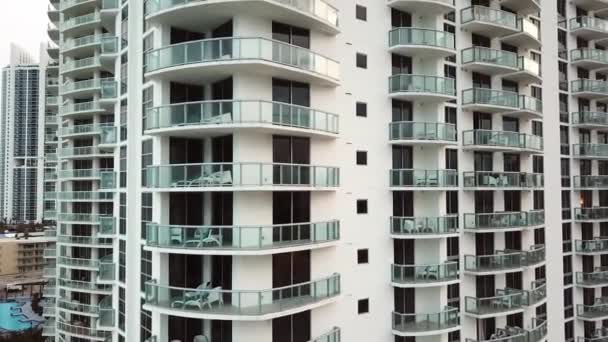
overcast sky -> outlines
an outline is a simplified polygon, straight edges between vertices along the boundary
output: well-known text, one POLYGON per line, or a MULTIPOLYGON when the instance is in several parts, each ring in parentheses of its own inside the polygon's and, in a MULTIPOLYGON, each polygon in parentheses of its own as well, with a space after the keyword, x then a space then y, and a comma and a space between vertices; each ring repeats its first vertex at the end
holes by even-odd
POLYGON ((38 62, 39 57, 39 44, 49 41, 46 31, 48 21, 47 10, 50 3, 48 0, 20 0, 10 1, 4 0, 4 4, 2 10, 0 10, 0 67, 4 67, 9 62, 9 46, 12 41, 24 48, 34 56, 38 62))

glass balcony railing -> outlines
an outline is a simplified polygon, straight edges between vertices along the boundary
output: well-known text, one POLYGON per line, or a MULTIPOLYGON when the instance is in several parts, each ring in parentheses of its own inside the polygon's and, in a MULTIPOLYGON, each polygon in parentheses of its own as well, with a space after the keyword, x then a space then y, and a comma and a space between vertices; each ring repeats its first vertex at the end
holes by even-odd
POLYGON ((75 147, 61 148, 59 151, 59 156, 65 158, 76 157, 74 158, 83 157, 97 156, 99 155, 103 156, 104 155, 111 156, 113 151, 109 151, 102 150, 95 146, 83 146, 81 147, 75 147))
POLYGON ((102 127, 108 126, 108 124, 84 124, 82 125, 77 125, 65 127, 61 127, 61 134, 62 136, 82 134, 100 134, 102 127))
POLYGON ((573 125, 589 125, 608 126, 608 113, 600 112, 575 112, 571 114, 572 121, 571 119, 573 125))
POLYGON ((500 296, 481 298, 466 296, 465 299, 465 312, 476 315, 497 314, 504 312, 507 312, 515 310, 522 309, 523 301, 523 292, 514 293, 500 296))
POLYGON ((575 240, 575 251, 582 254, 597 253, 608 253, 608 238, 598 237, 592 240, 575 240))
POLYGON ((534 305, 546 299, 547 297, 547 293, 546 284, 544 280, 540 281, 536 281, 532 282, 530 290, 523 291, 524 295, 523 301, 524 305, 529 306, 534 305))
POLYGON ((108 10, 117 9, 119 8, 119 4, 118 0, 103 0, 102 3, 102 10, 108 10))
POLYGON ((405 74, 397 74, 389 77, 389 93, 407 93, 430 94, 441 96, 449 96, 451 97, 456 96, 455 79, 443 77, 405 74))
POLYGON ((114 126, 102 126, 100 132, 100 140, 99 144, 110 144, 108 145, 115 144, 117 141, 117 128, 114 126))
POLYGON ((116 233, 116 229, 115 224, 116 218, 112 216, 100 216, 98 222, 99 220, 99 230, 100 234, 107 235, 112 235, 116 233))
POLYGON ((48 106, 56 106, 58 103, 58 97, 56 96, 47 96, 45 99, 47 107, 48 106))
POLYGON ((71 236, 61 235, 57 237, 57 241, 61 243, 70 244, 79 244, 93 246, 112 246, 112 238, 101 238, 94 236, 71 236))
POLYGON ((582 208, 574 208, 574 216, 575 220, 581 221, 590 220, 608 220, 608 207, 586 207, 582 208))
POLYGON ((98 101, 89 101, 91 102, 86 102, 71 104, 64 105, 60 107, 59 112, 60 115, 65 115, 80 114, 90 112, 98 112, 103 110, 98 101))
POLYGON ((579 79, 571 81, 571 93, 585 93, 587 92, 592 93, 597 93, 608 96, 608 81, 597 80, 583 79, 579 79))
POLYGON ((409 140, 432 141, 443 141, 456 142, 457 138, 457 132, 455 124, 428 122, 421 122, 401 121, 399 122, 391 122, 389 125, 389 140, 409 140))
POLYGON ((77 38, 69 39, 62 45, 62 50, 68 50, 87 46, 92 45, 102 44, 106 40, 116 39, 115 35, 109 34, 101 34, 93 35, 89 35, 77 38))
POLYGON ((246 124, 268 124, 312 130, 337 134, 339 127, 339 119, 338 115, 306 107, 278 102, 255 100, 216 100, 196 102, 182 103, 152 108, 147 113, 145 124, 145 130, 190 126, 213 127, 219 124, 233 125, 246 124))
POLYGON ((454 234, 458 233, 458 215, 453 216, 431 217, 391 217, 391 234, 396 235, 410 236, 425 235, 433 235, 454 234))
POLYGON ((461 51, 461 56, 462 64, 465 65, 475 63, 479 63, 493 65, 505 68, 511 68, 515 70, 518 69, 518 58, 517 54, 509 51, 500 50, 476 46, 465 49, 461 51))
POLYGON ((522 256, 522 252, 512 252, 510 253, 502 253, 491 255, 465 255, 465 270, 471 272, 485 272, 502 271, 521 268, 526 265, 523 264, 524 259, 522 256))
POLYGON ((71 18, 63 21, 61 25, 61 30, 63 31, 78 27, 79 26, 89 24, 100 21, 100 17, 98 13, 91 13, 71 18))
POLYGON ((424 170, 402 169, 392 169, 390 172, 390 187, 437 187, 441 188, 446 187, 458 187, 458 174, 457 170, 424 170))
POLYGON ((400 28, 395 28, 389 31, 389 47, 402 46, 410 46, 431 47, 455 50, 455 43, 454 34, 449 32, 429 29, 406 27, 398 27, 400 28))
POLYGON ((58 256, 57 259, 57 264, 65 266, 77 267, 94 268, 98 268, 99 266, 99 260, 95 259, 74 258, 62 256, 58 256))
POLYGON ((99 326, 106 327, 113 327, 115 324, 115 317, 114 313, 115 311, 112 306, 112 296, 108 296, 104 298, 99 302, 99 318, 98 322, 99 326))
POLYGON ((402 265, 392 264, 392 282, 402 284, 423 284, 439 282, 445 282, 459 279, 458 278, 458 262, 447 262, 442 264, 420 265, 402 265))
POLYGON ((542 115, 543 108, 542 103, 542 101, 536 98, 529 96, 523 95, 519 95, 518 99, 519 103, 519 110, 525 111, 534 112, 539 115, 542 115))
MULTIPOLYGON (((608 336, 590 337, 587 338, 587 337, 578 336, 576 340, 576 342, 607 342, 608 340, 608 336)), ((570 339, 572 340, 566 340, 566 342, 574 342, 574 338, 570 339)))
MULTIPOLYGON (((273 0, 278 4, 290 7, 297 11, 301 11, 307 14, 336 27, 338 26, 338 9, 337 9, 324 0, 273 0)), ((196 0, 146 0, 144 3, 144 12, 146 16, 154 15, 159 12, 199 2, 196 0)))
POLYGON ((599 158, 608 158, 608 144, 592 144, 587 143, 587 144, 572 144, 573 155, 576 157, 599 158))
POLYGON ((180 164, 151 166, 146 169, 146 187, 152 188, 209 187, 293 186, 304 187, 339 187, 339 169, 333 167, 317 166, 301 164, 257 163, 206 163, 204 164, 180 164))
POLYGON ((225 249, 230 250, 259 250, 325 243, 340 240, 340 230, 339 221, 328 221, 326 222, 314 222, 258 226, 195 226, 161 225, 150 223, 146 224, 146 245, 152 247, 201 250, 225 249))
POLYGON ((504 229, 506 230, 514 228, 539 226, 544 224, 544 210, 534 210, 536 211, 524 212, 504 212, 464 214, 464 228, 469 230, 498 229, 504 229))
POLYGON ((604 63, 608 64, 608 52, 604 50, 584 48, 580 48, 578 49, 574 49, 570 51, 570 62, 585 61, 593 61, 599 63, 604 63))
POLYGON ((593 272, 576 272, 576 284, 580 286, 595 286, 608 285, 608 270, 598 269, 593 272))
POLYGON ((452 307, 445 307, 443 311, 435 313, 420 313, 406 314, 395 312, 392 313, 392 328, 393 330, 405 333, 418 333, 436 331, 448 329, 459 325, 459 309, 452 307))
POLYGON ((608 298, 606 297, 595 298, 595 303, 590 305, 577 304, 577 316, 579 317, 591 319, 596 319, 608 316, 608 298))
POLYGON ((80 303, 77 301, 73 301, 73 302, 62 299, 57 301, 57 308, 86 314, 96 315, 99 314, 99 306, 80 303))
POLYGON ((504 107, 509 108, 506 110, 515 110, 519 109, 519 97, 518 93, 509 91, 481 88, 470 88, 462 91, 462 105, 465 106, 470 105, 504 107))
POLYGON ((596 188, 601 188, 608 187, 608 175, 601 175, 597 176, 593 175, 585 175, 581 176, 574 176, 574 188, 587 188, 591 189, 596 188))
POLYGON ((340 274, 335 274, 327 278, 268 290, 224 290, 220 287, 209 289, 202 289, 182 288, 148 282, 145 285, 145 304, 157 307, 183 311, 189 314, 195 314, 256 316, 274 314, 323 301, 339 295, 341 291, 340 274))
POLYGON ((604 20, 600 18, 583 16, 571 18, 569 22, 570 30, 585 29, 589 29, 598 31, 602 31, 608 33, 608 21, 604 20))
POLYGON ((502 26, 514 30, 518 30, 517 17, 516 15, 510 12, 504 11, 483 6, 471 6, 473 7, 468 7, 461 10, 461 23, 466 24, 470 22, 477 21, 493 25, 502 26))
POLYGON ((66 83, 60 87, 60 92, 64 94, 77 91, 96 90, 101 90, 102 84, 111 83, 115 83, 113 78, 95 78, 91 79, 79 81, 66 83))
POLYGON ((101 173, 104 172, 109 171, 109 169, 69 169, 67 170, 59 170, 58 173, 59 178, 64 179, 77 178, 75 179, 82 178, 99 178, 101 173))
POLYGON ((62 0, 60 3, 60 9, 63 11, 68 9, 72 7, 88 1, 91 1, 89 0, 62 0))
POLYGON ((116 175, 114 171, 107 171, 103 172, 100 172, 100 189, 115 189, 117 184, 116 183, 116 175))
POLYGON ((96 338, 111 338, 112 335, 112 331, 98 330, 95 328, 91 328, 78 325, 71 325, 65 322, 57 321, 57 329, 59 333, 64 332, 73 335, 78 335, 96 338))
POLYGON ((106 255, 100 259, 99 264, 98 280, 105 281, 111 281, 115 280, 115 275, 116 265, 113 260, 113 255, 106 255))
POLYGON ((80 59, 76 60, 66 61, 62 66, 62 72, 75 71, 79 69, 93 67, 100 67, 101 65, 100 61, 98 57, 89 57, 80 59))
POLYGON ((62 287, 78 290, 86 291, 86 290, 90 291, 94 291, 107 292, 111 293, 112 289, 112 284, 100 284, 94 281, 81 281, 71 280, 59 279, 59 286, 62 287))
POLYGON ((45 248, 43 252, 43 257, 46 258, 55 258, 56 256, 56 249, 54 248, 45 248))
POLYGON ((502 188, 542 188, 544 185, 544 175, 539 173, 509 172, 479 171, 463 172, 464 188, 479 187, 502 188))
POLYGON ((98 223, 100 215, 95 214, 81 213, 58 213, 57 216, 57 220, 59 221, 72 222, 79 222, 98 223))
POLYGON ((543 138, 539 136, 526 134, 517 132, 503 131, 497 131, 476 129, 474 130, 467 130, 463 132, 463 146, 485 146, 511 148, 530 150, 539 152, 543 150, 543 138))
POLYGON ((543 339, 547 336, 548 332, 547 321, 545 320, 533 320, 533 327, 532 329, 528 331, 528 342, 538 342, 543 341, 543 339))
POLYGON ((166 68, 191 64, 240 60, 261 60, 288 66, 321 75, 335 80, 339 80, 339 63, 333 60, 307 49, 279 41, 262 38, 216 38, 171 45, 145 53, 146 72, 152 72, 166 68))
POLYGON ((341 340, 341 332, 340 328, 336 327, 333 328, 333 329, 328 332, 317 337, 308 342, 340 342, 341 340))

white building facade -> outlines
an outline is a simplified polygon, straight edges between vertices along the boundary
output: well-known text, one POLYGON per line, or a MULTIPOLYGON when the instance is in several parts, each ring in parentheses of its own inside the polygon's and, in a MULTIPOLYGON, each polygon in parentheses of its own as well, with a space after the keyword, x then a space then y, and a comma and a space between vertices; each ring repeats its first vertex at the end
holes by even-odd
POLYGON ((49 62, 45 70, 46 107, 45 126, 44 219, 56 220, 57 250, 47 275, 58 278, 46 293, 55 300, 56 310, 43 329, 49 341, 147 341, 278 342, 393 341, 397 342, 566 341, 592 342, 608 338, 601 325, 608 316, 608 259, 606 195, 608 136, 602 132, 608 122, 608 88, 603 71, 608 63, 602 43, 608 36, 608 5, 599 0, 354 0, 180 0, 51 1, 49 62))

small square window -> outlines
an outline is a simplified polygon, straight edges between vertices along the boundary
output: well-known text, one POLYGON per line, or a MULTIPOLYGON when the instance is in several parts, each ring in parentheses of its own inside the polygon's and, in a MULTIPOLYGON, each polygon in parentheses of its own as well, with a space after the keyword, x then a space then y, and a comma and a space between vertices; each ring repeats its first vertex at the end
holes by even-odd
POLYGON ((357 200, 357 214, 367 214, 368 212, 368 205, 367 200, 361 199, 362 200, 357 200))
POLYGON ((367 165, 367 152, 365 151, 357 151, 356 154, 356 164, 359 165, 367 165))
POLYGON ((369 299, 365 298, 367 299, 362 299, 358 300, 358 314, 362 314, 370 312, 369 311, 369 299))
POLYGON ((357 252, 357 263, 360 264, 367 264, 368 262, 368 249, 358 249, 357 252))
POLYGON ((367 103, 361 102, 357 102, 356 105, 356 116, 363 117, 367 117, 367 103))
POLYGON ((360 68, 367 69, 367 55, 361 53, 357 53, 356 56, 356 66, 360 68))
POLYGON ((356 6, 356 19, 363 20, 361 21, 366 21, 367 19, 367 9, 365 6, 357 5, 356 6))

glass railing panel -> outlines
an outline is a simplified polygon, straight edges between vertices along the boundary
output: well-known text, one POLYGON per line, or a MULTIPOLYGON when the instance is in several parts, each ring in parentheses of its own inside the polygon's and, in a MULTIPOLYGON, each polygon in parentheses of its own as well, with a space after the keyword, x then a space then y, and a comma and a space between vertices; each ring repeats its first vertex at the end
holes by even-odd
POLYGON ((608 316, 608 298, 604 297, 596 298, 594 304, 590 305, 577 304, 577 314, 579 317, 590 318, 599 318, 604 316, 608 316))
POLYGON ((576 272, 576 282, 578 285, 589 286, 599 285, 604 284, 608 284, 608 271, 595 271, 593 272, 576 272))
POLYGON ((465 296, 465 311, 468 313, 481 315, 485 314, 489 314, 521 309, 523 304, 523 293, 519 292, 502 296, 489 297, 485 298, 480 298, 465 296))
POLYGON ((517 21, 517 17, 515 14, 508 12, 483 6, 471 6, 473 7, 468 7, 461 10, 461 23, 465 24, 472 21, 479 21, 502 26, 517 30, 518 26, 517 21))
POLYGON ((63 21, 61 25, 61 30, 65 30, 76 27, 82 25, 95 22, 100 20, 99 14, 97 13, 90 13, 83 15, 79 16, 70 18, 63 21))
POLYGON ((514 110, 519 108, 519 97, 518 93, 509 91, 481 88, 470 88, 462 91, 462 105, 484 105, 504 107, 508 107, 514 110))
POLYGON ((475 272, 485 272, 510 269, 519 268, 524 266, 524 260, 522 252, 517 252, 513 253, 505 253, 490 255, 465 255, 465 270, 475 272))
POLYGON ((419 283, 442 282, 458 279, 458 262, 448 262, 443 264, 421 265, 400 265, 392 264, 392 282, 397 283, 414 284, 419 283))
POLYGON ((571 62, 586 60, 590 60, 595 61, 602 63, 608 63, 608 53, 604 50, 584 48, 576 49, 570 51, 570 58, 571 62))
POLYGON ((458 186, 458 175, 457 170, 423 170, 401 169, 390 170, 390 187, 454 187, 458 186))
POLYGON ((442 217, 391 217, 391 234, 402 235, 420 235, 453 234, 458 232, 458 216, 446 216, 442 217))
POLYGON ((449 32, 429 29, 405 27, 399 27, 389 31, 389 45, 390 47, 402 45, 427 46, 455 50, 455 43, 454 34, 449 32))
POLYGON ((523 110, 536 112, 540 114, 542 114, 543 107, 542 105, 542 101, 539 99, 532 97, 523 95, 519 95, 519 109, 523 110))
POLYGON ((509 172, 477 171, 470 172, 464 172, 463 177, 464 187, 479 187, 502 188, 538 188, 544 186, 544 175, 535 173, 509 172))
POLYGON ((608 144, 572 144, 573 156, 588 157, 597 157, 601 158, 608 157, 608 144))
POLYGON ((116 229, 115 224, 116 218, 112 216, 100 216, 99 219, 99 232, 102 234, 112 235, 116 233, 116 229))
POLYGON ((476 145, 485 146, 491 146, 539 150, 543 150, 543 141, 542 137, 534 135, 530 135, 517 132, 483 130, 478 129, 474 130, 468 130, 463 132, 463 145, 466 146, 476 145))
POLYGON ((425 332, 442 330, 457 326, 459 325, 459 311, 457 308, 447 307, 443 311, 436 313, 422 313, 406 314, 394 312, 392 314, 392 329, 402 332, 407 332, 411 333, 416 332, 425 332))
POLYGON ((572 18, 569 20, 571 30, 584 28, 608 32, 608 21, 599 18, 583 16, 572 18))
POLYGON ((586 175, 582 176, 574 176, 574 187, 579 188, 591 188, 608 187, 608 175, 602 175, 598 176, 590 175, 586 175))
POLYGON ((571 81, 571 90, 573 93, 582 92, 592 92, 597 93, 608 94, 608 82, 606 81, 599 80, 581 79, 571 81))
POLYGON ((525 227, 530 225, 528 214, 527 212, 496 212, 492 213, 480 213, 472 214, 464 213, 464 221, 465 229, 506 229, 520 227, 525 227))
POLYGON ((64 331, 70 334, 80 335, 97 338, 105 338, 113 336, 111 331, 98 330, 94 328, 84 327, 85 326, 71 325, 57 320, 57 329, 60 331, 64 331))
POLYGON ((509 51, 500 50, 482 47, 471 47, 466 49, 462 50, 461 55, 462 64, 479 63, 491 64, 499 66, 512 68, 514 69, 518 68, 518 58, 517 54, 509 51))
POLYGON ((402 121, 400 122, 391 122, 389 125, 389 136, 390 140, 438 140, 455 142, 457 139, 457 132, 455 124, 425 122, 410 122, 402 121))
POLYGON ((575 240, 575 251, 579 253, 593 253, 608 252, 608 239, 598 238, 592 240, 575 240))
POLYGON ((600 125, 608 125, 608 113, 598 112, 576 112, 571 115, 572 120, 572 124, 579 124, 600 125))
POLYGON ((446 96, 456 96, 455 79, 435 76, 414 75, 406 74, 398 74, 389 77, 389 92, 392 93, 406 92, 417 93, 428 93, 446 96))
POLYGON ((582 208, 574 208, 574 214, 575 220, 581 220, 579 221, 590 220, 597 220, 608 219, 608 207, 586 207, 582 208))

